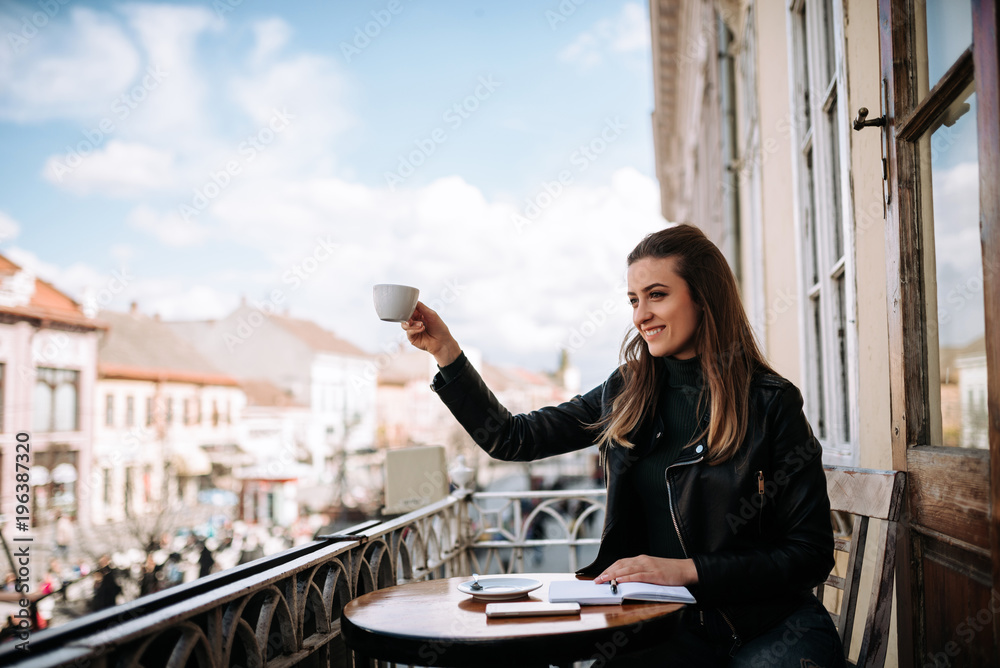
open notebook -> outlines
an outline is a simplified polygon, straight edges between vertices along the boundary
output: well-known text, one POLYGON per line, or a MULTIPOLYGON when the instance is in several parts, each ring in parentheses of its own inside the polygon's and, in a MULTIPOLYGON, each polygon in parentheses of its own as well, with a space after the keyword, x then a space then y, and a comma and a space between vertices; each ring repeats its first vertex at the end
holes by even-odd
POLYGON ((600 605, 619 604, 626 601, 645 602, 674 602, 692 604, 696 601, 687 588, 682 586, 669 586, 634 582, 619 584, 614 594, 610 584, 597 584, 589 580, 566 580, 552 582, 549 587, 549 601, 553 603, 568 602, 576 602, 582 605, 600 605))

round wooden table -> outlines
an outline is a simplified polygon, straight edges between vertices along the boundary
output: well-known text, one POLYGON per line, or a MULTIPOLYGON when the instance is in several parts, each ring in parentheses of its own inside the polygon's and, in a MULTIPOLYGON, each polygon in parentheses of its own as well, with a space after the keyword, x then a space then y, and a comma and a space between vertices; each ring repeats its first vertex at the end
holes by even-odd
MULTIPOLYGON (((640 603, 606 606, 582 606, 580 614, 571 616, 486 619, 485 603, 458 591, 458 584, 471 580, 467 575, 445 579, 416 582, 370 592, 349 602, 343 611, 341 631, 348 646, 358 654, 361 666, 371 659, 423 666, 512 666, 566 664, 577 660, 609 658, 662 642, 678 622, 683 604, 640 603)), ((577 579, 572 573, 518 574, 518 576, 540 580, 544 585, 518 601, 548 601, 548 583, 560 579, 577 579)))

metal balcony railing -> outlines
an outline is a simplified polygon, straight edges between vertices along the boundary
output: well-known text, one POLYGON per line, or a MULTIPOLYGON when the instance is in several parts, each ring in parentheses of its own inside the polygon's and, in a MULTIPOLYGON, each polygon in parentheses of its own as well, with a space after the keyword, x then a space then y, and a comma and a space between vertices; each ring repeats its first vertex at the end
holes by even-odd
POLYGON ((313 542, 36 633, 27 640, 27 652, 9 642, 0 647, 0 665, 39 668, 137 668, 141 667, 260 668, 354 666, 354 659, 340 635, 340 613, 350 600, 373 590, 407 582, 481 572, 513 572, 525 570, 525 552, 565 545, 569 553, 569 569, 576 569, 577 551, 596 545, 603 518, 605 490, 578 490, 574 491, 458 494, 383 523, 364 523, 340 535, 345 537, 313 542))

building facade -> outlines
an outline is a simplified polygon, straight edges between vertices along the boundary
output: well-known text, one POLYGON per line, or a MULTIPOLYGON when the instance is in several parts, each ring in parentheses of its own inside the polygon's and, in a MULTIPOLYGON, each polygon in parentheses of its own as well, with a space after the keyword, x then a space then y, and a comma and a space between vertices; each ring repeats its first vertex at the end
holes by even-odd
MULTIPOLYGON (((279 390, 292 405, 307 408, 307 419, 303 422, 300 414, 293 429, 295 442, 286 444, 293 452, 283 452, 282 456, 304 464, 309 472, 306 478, 298 477, 305 487, 330 490, 329 479, 335 474, 339 461, 348 454, 364 453, 373 449, 375 440, 376 368, 369 355, 359 348, 312 322, 260 310, 252 306, 244 305, 224 318, 214 321, 170 323, 173 331, 194 346, 222 370, 243 382, 265 383, 279 390)), ((283 446, 274 441, 272 452, 283 446)))
POLYGON ((162 516, 162 525, 189 525, 204 519, 192 511, 199 505, 199 492, 221 487, 235 492, 231 468, 213 466, 212 456, 219 452, 241 452, 239 422, 246 402, 244 393, 235 379, 221 372, 157 318, 142 314, 134 307, 129 313, 101 312, 101 317, 110 327, 100 342, 94 416, 94 464, 88 483, 93 490, 91 507, 95 524, 111 524, 151 515, 162 516))
POLYGON ((998 654, 998 626, 995 621, 969 638, 955 635, 970 612, 986 608, 1000 585, 1000 384, 1000 187, 996 0, 947 3, 906 0, 851 2, 844 0, 650 0, 655 98, 653 125, 664 216, 671 221, 698 224, 724 250, 737 277, 755 332, 774 367, 802 389, 808 418, 823 445, 825 462, 908 472, 907 517, 898 546, 896 625, 888 665, 920 665, 943 652, 966 665, 988 665, 998 654))
POLYGON ((15 528, 14 518, 25 514, 17 510, 23 476, 30 468, 30 524, 38 530, 51 528, 57 512, 84 524, 89 523, 89 509, 85 501, 88 491, 82 483, 91 473, 93 414, 98 338, 106 325, 86 314, 81 306, 49 284, 0 255, 0 429, 0 513, 11 520, 2 530, 11 537, 15 528), (17 455, 29 455, 27 461, 17 455), (27 442, 29 447, 17 448, 27 442))

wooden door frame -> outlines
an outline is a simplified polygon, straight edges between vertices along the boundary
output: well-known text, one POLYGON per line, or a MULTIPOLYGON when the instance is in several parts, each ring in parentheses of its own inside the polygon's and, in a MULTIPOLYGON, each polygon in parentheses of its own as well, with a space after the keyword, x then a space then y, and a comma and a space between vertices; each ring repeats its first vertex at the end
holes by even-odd
MULTIPOLYGON (((961 547, 974 549, 991 558, 993 591, 1000 591, 1000 418, 1000 260, 1000 187, 980 187, 980 220, 983 266, 986 353, 988 374, 989 451, 950 453, 944 448, 910 448, 930 444, 928 349, 923 253, 913 250, 922 248, 922 221, 918 213, 921 203, 918 148, 915 142, 898 139, 900 128, 907 129, 917 103, 917 80, 908 55, 915 37, 912 16, 912 0, 879 0, 880 67, 887 89, 885 104, 890 203, 886 222, 886 261, 892 458, 894 469, 909 471, 910 481, 919 485, 922 472, 949 466, 949 460, 961 461, 966 475, 989 481, 989 492, 978 512, 985 515, 990 530, 984 546, 957 541, 961 547)), ((1000 95, 998 91, 997 0, 972 0, 973 22, 973 55, 977 100, 977 124, 981 184, 1000 184, 1000 95)), ((915 553, 912 531, 927 531, 912 520, 908 502, 897 543, 897 616, 900 666, 919 665, 918 644, 922 646, 923 611, 922 606, 921 555, 915 553)), ((1000 639, 1000 615, 993 615, 994 643, 1000 639)))
MULTIPOLYGON (((985 336, 988 378, 988 412, 990 459, 990 522, 989 541, 992 558, 993 592, 1000 591, 1000 353, 1000 191, 1000 135, 1000 48, 998 44, 1000 21, 995 0, 973 0, 973 43, 991 48, 974 48, 974 62, 977 75, 978 135, 980 162, 980 183, 994 184, 992 188, 980 188, 980 210, 985 312, 985 336)), ((1000 639, 1000 615, 993 615, 994 639, 1000 639)))

